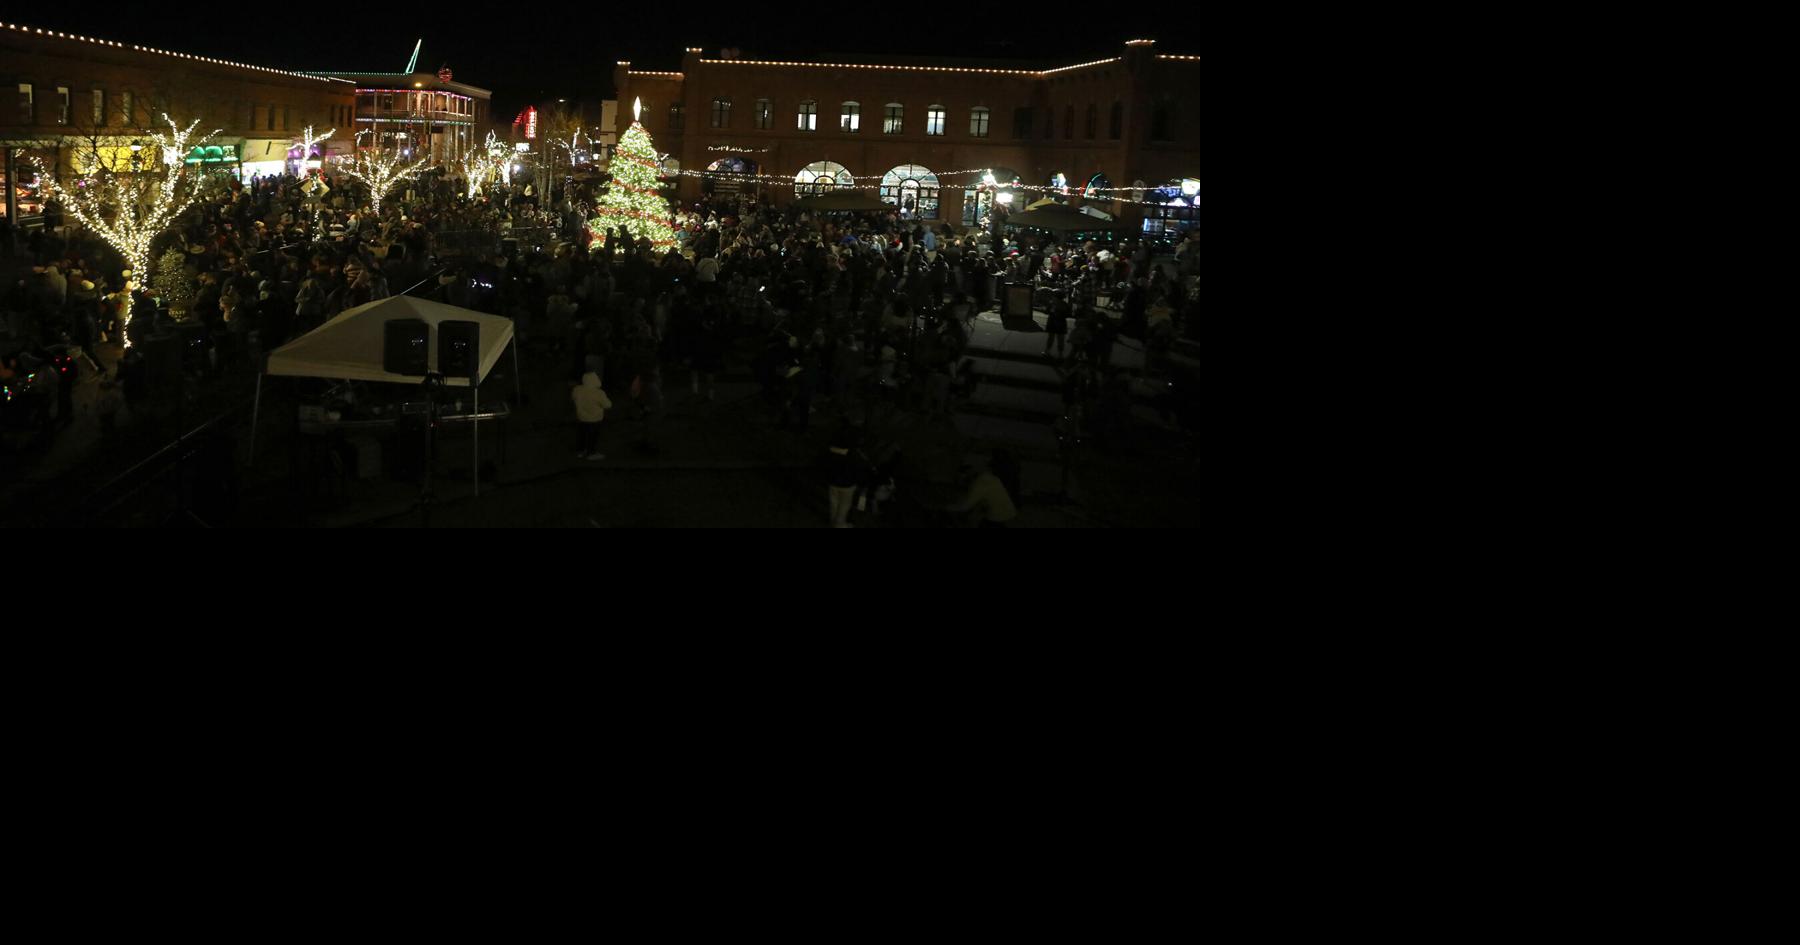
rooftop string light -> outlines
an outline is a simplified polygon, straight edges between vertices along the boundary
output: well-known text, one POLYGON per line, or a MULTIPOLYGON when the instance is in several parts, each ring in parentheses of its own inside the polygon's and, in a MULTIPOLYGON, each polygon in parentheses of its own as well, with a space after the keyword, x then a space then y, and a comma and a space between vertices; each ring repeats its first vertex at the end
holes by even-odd
POLYGON ((216 65, 316 81, 332 81, 319 76, 183 53, 136 45, 127 46, 119 42, 8 23, 0 23, 0 28, 27 34, 87 43, 94 45, 143 52, 216 65))

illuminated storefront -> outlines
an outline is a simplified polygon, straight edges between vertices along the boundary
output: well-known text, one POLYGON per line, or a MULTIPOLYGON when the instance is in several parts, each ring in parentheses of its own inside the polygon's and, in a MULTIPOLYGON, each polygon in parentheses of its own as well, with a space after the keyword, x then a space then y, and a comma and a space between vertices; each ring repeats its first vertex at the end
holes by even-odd
POLYGON ((1188 231, 1200 227, 1201 188, 1199 179, 1188 179, 1162 188, 1147 191, 1143 199, 1153 205, 1144 208, 1143 232, 1146 236, 1169 239, 1179 239, 1188 231))
POLYGON ((1004 209, 1019 201, 1020 174, 1010 168, 997 167, 988 170, 980 179, 976 187, 965 190, 963 220, 963 226, 986 226, 997 207, 1004 209))
POLYGON ((925 167, 910 164, 894 168, 884 175, 880 192, 881 200, 899 207, 903 219, 937 220, 939 214, 940 186, 937 176, 925 167))

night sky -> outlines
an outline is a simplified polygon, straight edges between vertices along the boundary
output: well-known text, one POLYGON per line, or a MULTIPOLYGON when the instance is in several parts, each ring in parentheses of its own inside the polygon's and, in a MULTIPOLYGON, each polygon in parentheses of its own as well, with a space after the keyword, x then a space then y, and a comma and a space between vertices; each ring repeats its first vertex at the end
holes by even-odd
MULTIPOLYGON (((724 6, 697 7, 693 13, 635 14, 604 10, 605 30, 567 26, 566 13, 532 17, 471 17, 464 8, 445 4, 441 16, 387 7, 335 9, 325 13, 273 8, 249 16, 223 6, 178 16, 154 5, 108 10, 102 15, 80 4, 55 9, 42 6, 17 14, 21 24, 273 67, 300 70, 401 72, 422 35, 421 70, 433 71, 448 63, 460 81, 495 90, 495 115, 555 96, 591 100, 610 96, 614 62, 629 58, 637 69, 676 70, 685 46, 703 47, 711 57, 723 46, 739 47, 747 58, 812 58, 831 53, 997 58, 1065 65, 1119 54, 1125 40, 1155 38, 1163 52, 1203 55, 1198 38, 1147 25, 1162 18, 1146 13, 1116 21, 1122 25, 1092 25, 1077 17, 1060 24, 951 27, 902 13, 903 7, 891 7, 894 28, 876 32, 849 25, 872 22, 853 15, 813 16, 792 5, 760 5, 774 12, 752 20, 724 6), (570 45, 551 47, 541 38, 549 34, 570 45), (426 20, 444 20, 458 25, 421 25, 426 20)), ((524 4, 509 10, 543 12, 544 5, 524 4)), ((590 19, 585 8, 576 23, 590 19)))

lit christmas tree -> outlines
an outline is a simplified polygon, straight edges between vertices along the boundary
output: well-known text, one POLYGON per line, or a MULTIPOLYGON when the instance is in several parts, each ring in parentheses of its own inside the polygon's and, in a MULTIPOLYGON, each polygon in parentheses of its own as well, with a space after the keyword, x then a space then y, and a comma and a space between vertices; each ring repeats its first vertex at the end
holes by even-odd
POLYGON ((171 248, 161 259, 153 283, 159 294, 165 309, 185 315, 190 311, 195 297, 194 280, 186 273, 187 257, 181 248, 171 248))
MULTIPOLYGON (((589 225, 599 241, 605 242, 613 231, 622 228, 633 239, 647 239, 661 250, 676 245, 668 202, 658 192, 658 179, 661 168, 649 134, 639 120, 635 121, 622 138, 611 163, 612 183, 598 201, 597 216, 589 225)), ((641 118, 641 100, 634 104, 634 118, 641 118)))

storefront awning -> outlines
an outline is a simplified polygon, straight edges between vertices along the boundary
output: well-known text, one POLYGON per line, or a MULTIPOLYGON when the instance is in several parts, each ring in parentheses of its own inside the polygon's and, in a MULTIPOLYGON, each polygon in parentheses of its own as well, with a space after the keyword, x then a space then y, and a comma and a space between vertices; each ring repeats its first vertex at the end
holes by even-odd
POLYGON ((235 164, 239 162, 240 148, 243 142, 239 139, 229 142, 216 142, 193 148, 185 158, 185 163, 189 165, 216 165, 235 164))
POLYGON ((295 143, 287 139, 247 139, 240 153, 244 162, 285 161, 295 143))

